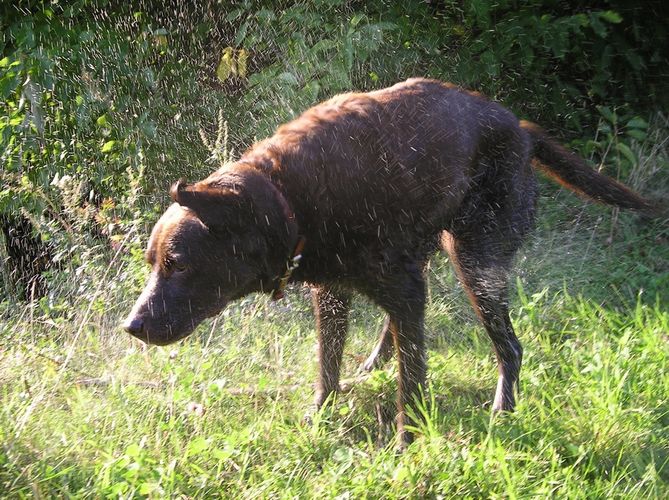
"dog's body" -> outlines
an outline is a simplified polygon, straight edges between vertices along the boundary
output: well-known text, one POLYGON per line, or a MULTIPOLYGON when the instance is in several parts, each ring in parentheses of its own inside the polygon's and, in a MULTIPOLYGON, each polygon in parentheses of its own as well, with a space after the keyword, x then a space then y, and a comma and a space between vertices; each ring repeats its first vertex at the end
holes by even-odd
POLYGON ((448 253, 480 319, 493 342, 500 367, 494 410, 512 410, 523 350, 514 333, 507 310, 507 282, 514 255, 533 224, 538 187, 529 160, 538 158, 542 169, 568 187, 596 200, 627 208, 651 210, 648 203, 622 185, 590 169, 583 161, 550 140, 536 125, 519 121, 510 111, 477 95, 437 81, 412 79, 387 89, 363 94, 344 94, 318 105, 279 129, 274 136, 255 145, 236 163, 193 185, 175 184, 172 193, 174 203, 154 228, 146 255, 154 273, 125 324, 128 332, 150 343, 167 344, 188 335, 202 319, 221 310, 226 303, 251 292, 277 290, 297 245, 303 256, 291 279, 313 285, 319 332, 320 378, 316 401, 319 406, 338 388, 340 362, 346 333, 348 306, 352 290, 365 294, 389 314, 378 344, 365 366, 370 370, 396 351, 399 362, 398 431, 406 443, 412 436, 404 430, 406 405, 421 392, 426 372, 423 326, 426 289, 423 268, 439 245, 448 253))

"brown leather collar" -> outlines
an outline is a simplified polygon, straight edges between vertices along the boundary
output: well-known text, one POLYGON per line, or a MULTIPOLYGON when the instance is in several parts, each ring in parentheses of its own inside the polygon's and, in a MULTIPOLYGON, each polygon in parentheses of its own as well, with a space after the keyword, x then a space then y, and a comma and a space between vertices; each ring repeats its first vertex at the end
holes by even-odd
POLYGON ((285 296, 285 288, 294 271, 298 268, 302 257, 302 252, 306 242, 306 238, 300 234, 293 253, 293 255, 286 264, 286 272, 279 278, 277 286, 272 293, 272 300, 279 300, 285 296))

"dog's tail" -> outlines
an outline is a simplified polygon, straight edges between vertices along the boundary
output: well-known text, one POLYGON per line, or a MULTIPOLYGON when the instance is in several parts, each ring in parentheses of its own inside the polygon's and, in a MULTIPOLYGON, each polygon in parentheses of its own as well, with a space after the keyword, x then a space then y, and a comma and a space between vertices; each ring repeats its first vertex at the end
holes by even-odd
POLYGON ((533 166, 539 169, 563 186, 577 193, 599 202, 623 208, 638 210, 650 213, 656 213, 658 209, 653 203, 644 199, 636 193, 619 182, 592 169, 577 155, 566 149, 551 138, 536 124, 526 121, 520 121, 520 127, 529 133, 533 144, 533 158, 539 161, 533 161, 533 166))

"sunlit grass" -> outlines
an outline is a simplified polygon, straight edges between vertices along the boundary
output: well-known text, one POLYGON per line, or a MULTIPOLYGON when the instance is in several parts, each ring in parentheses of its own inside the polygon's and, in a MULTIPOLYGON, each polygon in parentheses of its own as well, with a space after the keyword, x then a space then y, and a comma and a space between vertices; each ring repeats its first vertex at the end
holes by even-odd
MULTIPOLYGON (((311 410, 315 373, 315 333, 307 291, 295 287, 286 301, 274 304, 261 297, 249 297, 201 327, 194 336, 175 346, 148 349, 115 327, 133 297, 108 285, 100 286, 101 305, 74 299, 72 308, 28 310, 27 306, 5 304, 0 329, 4 339, 0 359, 0 488, 8 497, 45 495, 104 496, 296 496, 405 497, 442 496, 611 498, 665 497, 669 492, 669 378, 665 375, 669 350, 669 317, 666 308, 667 287, 633 271, 655 265, 661 275, 667 252, 648 247, 645 231, 633 237, 645 245, 645 257, 633 258, 623 250, 634 245, 630 238, 606 244, 601 230, 574 236, 569 228, 553 233, 541 228, 519 258, 520 279, 514 284, 513 321, 526 349, 518 412, 492 419, 489 410, 497 375, 491 350, 443 256, 436 259, 430 269, 430 305, 427 316, 430 391, 418 440, 402 456, 395 453, 392 429, 379 424, 378 411, 392 415, 395 395, 394 364, 357 383, 307 424, 302 417, 311 410), (627 287, 618 285, 611 265, 630 272, 627 287), (576 238, 568 251, 546 245, 546 241, 576 238), (628 292, 649 286, 655 298, 628 292)), ((383 320, 378 310, 361 298, 354 303, 343 377, 356 377, 358 365, 372 347, 383 320)), ((113 276, 123 278, 132 261, 113 267, 113 276)))

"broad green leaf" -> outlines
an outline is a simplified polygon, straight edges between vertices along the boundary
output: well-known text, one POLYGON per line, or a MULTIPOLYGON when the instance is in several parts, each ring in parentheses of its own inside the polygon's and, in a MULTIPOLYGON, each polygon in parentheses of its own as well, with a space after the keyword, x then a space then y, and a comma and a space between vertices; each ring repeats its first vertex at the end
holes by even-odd
POLYGON ((363 14, 357 14, 352 17, 350 21, 350 25, 353 27, 357 26, 362 20, 366 19, 366 16, 363 14))
POLYGON ((243 13, 244 11, 241 9, 235 9, 231 11, 230 11, 225 18, 226 21, 230 22, 234 21, 240 17, 243 13))
POLYGON ((112 151, 116 143, 116 141, 115 140, 111 140, 106 142, 105 142, 101 149, 102 154, 103 153, 107 153, 112 151))
POLYGON ((106 114, 104 114, 97 118, 96 123, 98 126, 102 127, 106 127, 109 123, 106 114))
POLYGON ((617 143, 616 148, 632 165, 636 165, 637 164, 637 160, 636 156, 632 151, 626 144, 622 143, 617 143))
POLYGON ((235 39, 234 45, 237 47, 241 46, 246 36, 249 25, 249 23, 248 22, 244 22, 240 27, 237 32, 235 39))
POLYGON ((232 457, 236 451, 233 447, 227 446, 223 449, 219 448, 215 448, 212 452, 212 456, 216 459, 220 461, 225 461, 232 457))
POLYGON ((602 12, 599 15, 601 19, 613 24, 617 24, 621 22, 622 18, 619 13, 616 12, 611 10, 606 11, 602 12))
POLYGON ((142 495, 147 495, 147 496, 154 492, 160 491, 160 487, 159 483, 151 482, 145 482, 143 483, 142 483, 139 489, 139 494, 142 495))
POLYGON ((334 48, 337 46, 337 42, 333 40, 329 39, 321 39, 315 44, 311 47, 311 52, 316 53, 325 52, 334 48))
POLYGON ((280 74, 279 74, 278 78, 282 81, 291 85, 297 86, 299 83, 296 77, 293 73, 288 72, 284 72, 280 74))
POLYGON ((596 14, 592 13, 590 15, 590 23, 594 32, 601 38, 606 38, 608 34, 607 28, 601 21, 599 17, 596 14))
POLYGON ((137 444, 136 443, 132 443, 126 448, 125 453, 128 457, 130 457, 134 458, 140 455, 141 451, 141 447, 137 444))
POLYGON ((631 137, 640 141, 642 141, 646 139, 647 135, 643 130, 633 128, 631 129, 626 130, 626 134, 631 137))
POLYGON ((600 113, 608 122, 612 124, 616 124, 617 122, 617 117, 616 113, 612 111, 609 107, 605 106, 598 106, 597 108, 600 113))
POLYGON ((648 128, 648 124, 643 118, 639 117, 634 117, 627 122, 627 127, 640 129, 646 129, 648 128))
POLYGON ((189 443, 188 448, 188 455, 190 456, 199 454, 206 450, 209 446, 208 441, 204 437, 200 436, 194 439, 189 443))

